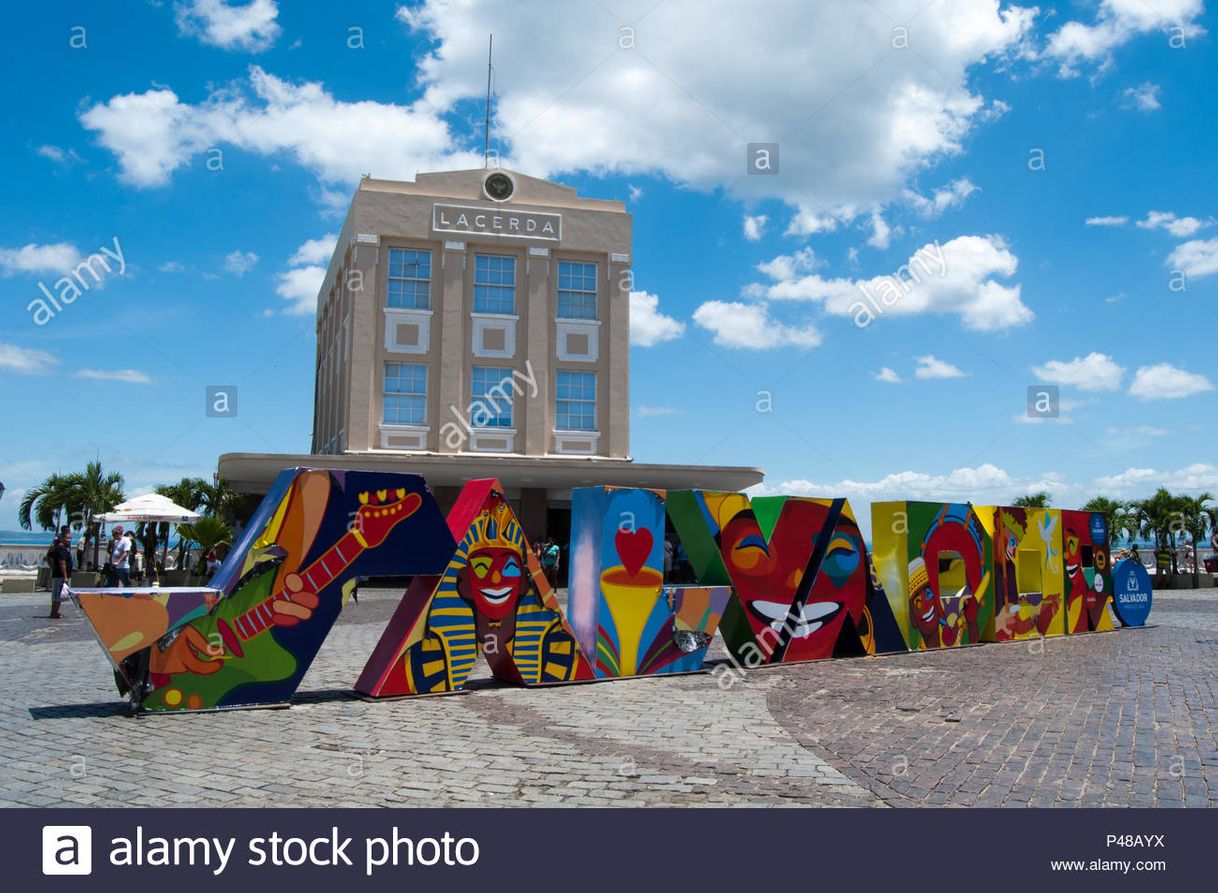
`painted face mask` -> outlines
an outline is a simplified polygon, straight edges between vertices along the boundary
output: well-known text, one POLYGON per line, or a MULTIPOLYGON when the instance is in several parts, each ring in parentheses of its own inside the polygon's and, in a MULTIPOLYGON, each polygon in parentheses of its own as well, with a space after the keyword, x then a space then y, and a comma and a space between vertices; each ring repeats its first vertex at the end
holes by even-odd
POLYGON ((768 543, 752 511, 741 511, 726 524, 721 535, 720 551, 759 645, 768 656, 781 651, 780 659, 788 662, 831 657, 847 613, 860 617, 865 604, 867 572, 862 556, 861 538, 853 522, 834 513, 840 521, 829 537, 818 567, 809 569, 808 565, 827 523, 831 523, 830 507, 816 502, 792 499, 784 505, 768 543), (816 575, 801 608, 792 608, 805 574, 810 571, 816 575))
POLYGON ((938 643, 941 624, 945 616, 941 601, 930 584, 925 562, 922 558, 917 558, 910 562, 909 582, 910 619, 924 639, 938 643))
POLYGON ((518 600, 525 590, 527 578, 520 553, 513 549, 498 547, 485 547, 471 552, 466 570, 461 579, 460 588, 461 594, 474 602, 477 611, 490 620, 502 620, 514 611, 518 600))

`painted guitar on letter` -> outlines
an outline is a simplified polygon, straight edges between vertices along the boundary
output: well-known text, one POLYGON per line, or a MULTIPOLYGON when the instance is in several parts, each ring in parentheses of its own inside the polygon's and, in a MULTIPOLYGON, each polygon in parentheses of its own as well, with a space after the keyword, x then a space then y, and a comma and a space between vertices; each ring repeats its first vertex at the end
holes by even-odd
POLYGON ((297 658, 267 633, 276 628, 289 628, 308 621, 322 596, 364 550, 381 546, 396 525, 413 515, 421 505, 421 496, 398 489, 391 495, 386 491, 359 494, 360 506, 350 530, 306 568, 285 574, 280 588, 273 590, 280 568, 274 565, 248 578, 232 595, 221 599, 208 615, 187 626, 165 648, 153 647, 150 662, 150 680, 154 689, 143 701, 145 710, 204 709, 217 706, 223 697, 243 684, 272 683, 290 678, 297 668, 297 658))

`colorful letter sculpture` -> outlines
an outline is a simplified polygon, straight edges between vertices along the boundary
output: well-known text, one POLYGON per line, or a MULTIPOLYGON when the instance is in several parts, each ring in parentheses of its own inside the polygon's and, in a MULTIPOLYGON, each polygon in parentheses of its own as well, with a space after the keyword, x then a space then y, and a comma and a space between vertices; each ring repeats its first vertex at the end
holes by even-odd
POLYGON ((1063 558, 1067 632, 1071 634, 1115 629, 1111 605, 1112 595, 1112 582, 1107 518, 1103 513, 1068 510, 1062 510, 1063 558))
POLYGON ((872 504, 874 551, 879 577, 888 593, 892 608, 910 651, 980 643, 993 617, 990 565, 991 540, 977 512, 967 503, 888 502, 872 504))
POLYGON ((598 679, 700 670, 729 598, 729 587, 664 587, 665 505, 662 492, 640 489, 594 487, 573 489, 568 606, 568 616, 584 654, 595 654, 595 672, 598 679))
POLYGON ((667 508, 700 582, 734 587, 720 626, 731 658, 746 666, 803 661, 904 649, 887 601, 873 574, 867 551, 849 504, 843 499, 832 500, 797 497, 749 497, 743 494, 706 491, 669 491, 667 508))
POLYGON ((350 587, 360 575, 439 574, 455 547, 441 513, 422 477, 413 475, 299 469, 282 472, 208 589, 149 591, 115 590, 84 591, 72 593, 114 662, 123 689, 129 689, 134 706, 151 712, 281 704, 291 697, 337 617, 350 587))
POLYGON ((468 481, 445 520, 423 478, 408 474, 292 468, 279 475, 209 587, 71 590, 115 668, 117 682, 137 711, 185 711, 284 704, 296 690, 359 577, 411 577, 410 584, 354 687, 373 699, 461 691, 481 653, 496 679, 529 686, 701 670, 717 629, 734 663, 747 667, 1113 629, 1113 610, 1124 626, 1144 625, 1151 606, 1151 583, 1142 565, 1127 559, 1110 568, 1108 519, 1100 513, 915 502, 873 504, 874 562, 847 500, 604 487, 574 489, 567 620, 497 480, 468 481), (699 584, 665 585, 666 521, 670 519, 699 584))
POLYGON ((1065 572, 1062 557, 1062 519, 1060 510, 1010 507, 986 507, 978 510, 993 537, 995 599, 993 639, 997 641, 1064 635, 1066 631, 1064 604, 1065 572))
POLYGON ((441 576, 414 578, 355 686, 357 691, 372 698, 457 691, 463 687, 481 649, 495 677, 524 686, 592 679, 592 669, 563 618, 556 599, 517 520, 495 480, 468 481, 450 513, 447 526, 458 542, 441 576))

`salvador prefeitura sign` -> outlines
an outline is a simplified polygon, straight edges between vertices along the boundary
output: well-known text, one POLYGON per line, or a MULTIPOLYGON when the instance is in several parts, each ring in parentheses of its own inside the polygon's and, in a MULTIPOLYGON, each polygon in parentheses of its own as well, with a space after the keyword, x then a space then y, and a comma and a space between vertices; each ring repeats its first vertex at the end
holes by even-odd
POLYGON ((1124 559, 1116 564, 1112 573, 1113 591, 1113 608, 1122 625, 1136 627, 1144 625, 1149 615, 1152 604, 1152 584, 1148 573, 1141 563, 1132 559, 1124 559))

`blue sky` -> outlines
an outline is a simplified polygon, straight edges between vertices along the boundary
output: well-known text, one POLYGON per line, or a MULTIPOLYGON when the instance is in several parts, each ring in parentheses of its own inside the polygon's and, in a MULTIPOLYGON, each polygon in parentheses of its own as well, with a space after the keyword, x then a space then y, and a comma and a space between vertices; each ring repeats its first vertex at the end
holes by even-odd
POLYGON ((6 431, 0 439, 0 528, 14 528, 20 492, 55 470, 75 470, 95 456, 124 474, 131 494, 187 474, 210 474, 220 452, 309 450, 313 375, 311 293, 357 176, 396 177, 480 165, 486 33, 496 33, 495 147, 506 166, 569 183, 588 196, 625 198, 634 214, 633 455, 640 461, 761 465, 771 491, 850 496, 863 516, 867 501, 901 497, 1002 501, 1032 489, 1049 489, 1062 506, 1102 493, 1131 498, 1156 487, 1218 490, 1214 444, 1218 265, 1215 13, 1199 0, 1107 0, 1031 8, 987 2, 774 3, 760 16, 748 4, 668 2, 399 4, 210 3, 66 3, 15 10, 1 67, 14 90, 2 142, 5 212, 0 219, 0 366, 6 431), (75 264, 118 239, 124 264, 40 326, 28 306, 75 264), (913 257, 899 295, 867 326, 855 325, 861 295, 882 293, 913 257), (1026 417, 1028 386, 1058 384, 1064 409, 1057 420, 1026 417), (205 385, 239 386, 237 418, 203 416, 205 385), (748 143, 778 143, 778 173, 747 174, 748 143))

